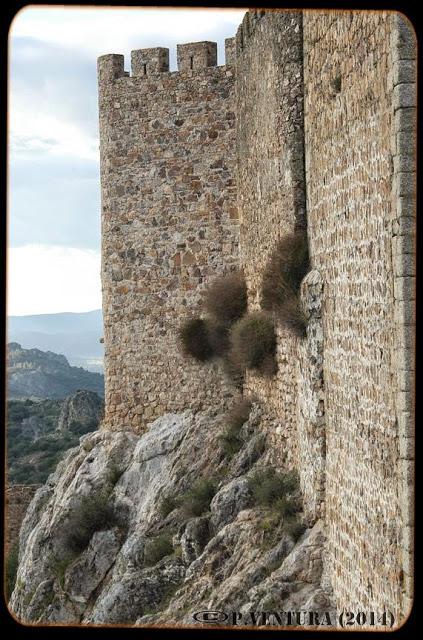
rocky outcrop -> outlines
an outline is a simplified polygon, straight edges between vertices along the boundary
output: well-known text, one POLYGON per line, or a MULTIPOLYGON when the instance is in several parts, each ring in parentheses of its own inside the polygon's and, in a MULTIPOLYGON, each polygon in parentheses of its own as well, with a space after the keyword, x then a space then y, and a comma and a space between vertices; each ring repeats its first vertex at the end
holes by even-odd
POLYGON ((71 366, 65 356, 49 351, 45 352, 38 349, 24 349, 17 342, 12 342, 7 345, 8 358, 7 365, 7 382, 8 386, 7 393, 9 399, 31 399, 35 400, 50 399, 62 399, 80 389, 86 389, 97 393, 104 397, 104 378, 101 374, 88 371, 80 367, 71 366))
POLYGON ((62 406, 60 415, 58 421, 57 430, 62 432, 72 430, 76 424, 86 432, 90 430, 96 429, 102 418, 104 411, 104 402, 97 394, 91 391, 83 390, 77 390, 77 392, 66 398, 62 406))
POLYGON ((266 508, 252 503, 248 477, 265 459, 259 447, 251 451, 250 441, 255 438, 261 409, 255 404, 243 432, 252 436, 230 462, 225 459, 219 446, 219 438, 224 420, 213 412, 168 414, 156 420, 141 437, 131 432, 100 431, 82 436, 79 446, 70 451, 32 501, 22 526, 20 540, 20 561, 15 588, 10 601, 11 610, 25 623, 58 623, 152 625, 198 625, 192 614, 205 609, 242 612, 250 607, 264 607, 271 595, 273 607, 283 611, 287 604, 302 607, 311 601, 330 609, 330 595, 321 585, 324 534, 320 523, 305 531, 297 542, 283 521, 271 532, 266 508), (190 513, 183 499, 200 478, 214 478, 215 494, 199 513, 190 513), (167 499, 168 509, 162 508, 167 499))

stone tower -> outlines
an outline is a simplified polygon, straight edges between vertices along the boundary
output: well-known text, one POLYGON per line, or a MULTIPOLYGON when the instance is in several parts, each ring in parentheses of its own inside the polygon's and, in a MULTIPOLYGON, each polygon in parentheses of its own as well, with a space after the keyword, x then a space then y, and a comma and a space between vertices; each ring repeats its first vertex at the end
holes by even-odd
POLYGON ((221 404, 229 394, 220 371, 215 364, 204 367, 184 360, 178 351, 177 330, 181 321, 201 305, 201 292, 207 282, 238 265, 238 242, 239 230, 236 201, 235 78, 232 62, 234 39, 226 40, 226 65, 217 66, 217 45, 213 41, 177 45, 178 72, 169 72, 169 49, 161 48, 134 50, 131 55, 131 73, 124 71, 124 56, 115 54, 101 56, 98 62, 102 206, 102 272, 105 356, 105 428, 142 430, 148 422, 164 413, 221 404))

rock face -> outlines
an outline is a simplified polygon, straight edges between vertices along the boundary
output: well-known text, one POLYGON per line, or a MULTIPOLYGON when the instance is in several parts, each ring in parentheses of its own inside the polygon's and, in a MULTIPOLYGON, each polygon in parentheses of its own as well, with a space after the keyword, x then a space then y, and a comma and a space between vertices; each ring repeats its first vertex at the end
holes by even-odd
POLYGON ((62 432, 68 430, 77 423, 88 432, 89 427, 96 429, 103 415, 104 409, 104 404, 101 398, 95 392, 84 390, 79 390, 64 401, 58 421, 57 430, 62 432))
POLYGON ((65 356, 48 351, 44 352, 38 349, 23 349, 20 344, 13 342, 8 344, 7 378, 8 382, 8 399, 31 399, 36 400, 47 399, 62 399, 80 389, 86 389, 97 393, 104 397, 104 377, 100 374, 87 371, 83 368, 70 366, 65 356))
MULTIPOLYGON (((123 431, 101 431, 83 436, 36 494, 28 509, 20 534, 20 561, 15 588, 9 605, 16 616, 25 623, 136 624, 199 625, 192 617, 195 612, 207 609, 238 611, 267 606, 271 596, 273 609, 284 610, 287 604, 300 607, 312 601, 330 610, 330 595, 321 586, 324 535, 320 521, 297 541, 283 526, 267 539, 265 508, 252 504, 248 475, 265 460, 259 448, 254 456, 249 452, 250 467, 246 469, 245 460, 250 441, 229 461, 224 459, 218 444, 223 420, 213 412, 195 413, 190 410, 179 414, 167 414, 153 422, 143 436, 123 431), (215 478, 214 496, 198 513, 191 513, 181 498, 201 478, 215 478), (164 497, 170 506, 163 510, 164 497)), ((260 410, 255 404, 244 432, 251 434, 258 422, 260 410)))

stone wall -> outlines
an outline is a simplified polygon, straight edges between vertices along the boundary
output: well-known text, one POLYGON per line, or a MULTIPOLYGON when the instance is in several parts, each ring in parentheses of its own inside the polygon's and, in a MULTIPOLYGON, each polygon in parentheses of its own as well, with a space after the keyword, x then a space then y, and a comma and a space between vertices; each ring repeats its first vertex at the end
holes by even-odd
POLYGON ((42 485, 12 485, 7 488, 5 492, 5 557, 7 557, 9 549, 19 541, 19 532, 27 509, 36 491, 42 485))
MULTIPOLYGON (((412 256, 412 175, 400 167, 407 163, 407 171, 413 170, 412 137, 404 132, 412 126, 414 101, 411 83, 414 79, 413 51, 408 42, 407 64, 398 63, 398 29, 404 30, 403 19, 390 12, 305 12, 304 31, 305 139, 308 228, 313 266, 321 272, 324 285, 323 311, 325 411, 326 431, 326 512, 329 570, 338 606, 353 610, 391 610, 397 619, 408 610, 405 600, 410 598, 410 585, 405 585, 406 568, 402 556, 404 525, 400 496, 406 470, 410 481, 410 448, 401 455, 401 422, 406 416, 410 430, 410 394, 398 397, 398 375, 405 381, 404 391, 412 390, 410 351, 404 350, 405 328, 410 328, 412 313, 404 317, 411 303, 410 289, 414 272, 412 256), (407 79, 398 80, 398 75, 407 70, 407 79)), ((410 495, 404 500, 410 514, 410 495)))
MULTIPOLYGON (((278 241, 283 235, 305 226, 305 208, 303 138, 302 17, 301 12, 268 12, 259 11, 247 13, 237 33, 237 145, 238 167, 238 202, 240 214, 240 255, 247 282, 250 309, 259 308, 261 278, 269 256, 278 241)), ((297 394, 296 378, 298 338, 277 325, 277 376, 267 378, 248 372, 244 391, 257 396, 267 411, 267 427, 269 439, 273 447, 275 465, 297 466, 296 400, 297 394)))
MULTIPOLYGON (((157 48, 132 52, 132 78, 124 69, 123 55, 105 55, 98 60, 99 84, 102 204, 102 272, 105 357, 105 427, 114 429, 131 428, 140 432, 149 421, 167 412, 183 410, 188 406, 199 408, 206 404, 218 407, 230 395, 217 364, 203 366, 182 358, 177 345, 177 331, 182 319, 200 308, 202 289, 211 279, 238 266, 239 229, 235 185, 235 80, 233 66, 216 66, 216 43, 205 42, 178 45, 179 72, 168 72, 168 50, 157 48)), ((229 39, 227 46, 229 56, 233 45, 229 39)))
POLYGON ((214 43, 193 43, 178 47, 179 72, 169 73, 167 49, 133 51, 131 77, 123 70, 123 56, 105 56, 99 59, 103 227, 103 293, 106 358, 106 428, 144 429, 145 423, 164 412, 210 404, 217 407, 230 396, 217 365, 199 366, 181 359, 175 344, 176 330, 182 316, 199 308, 203 286, 214 276, 241 265, 247 277, 250 310, 258 308, 261 276, 267 259, 279 238, 297 228, 307 228, 313 270, 302 283, 302 300, 310 317, 306 338, 301 340, 277 326, 278 373, 273 379, 247 374, 245 392, 259 397, 276 467, 298 467, 308 522, 324 517, 328 535, 326 572, 339 608, 380 612, 387 608, 399 619, 407 613, 412 598, 414 433, 414 348, 415 126, 415 39, 401 15, 387 12, 312 11, 249 11, 227 51, 229 66, 216 68, 214 43))

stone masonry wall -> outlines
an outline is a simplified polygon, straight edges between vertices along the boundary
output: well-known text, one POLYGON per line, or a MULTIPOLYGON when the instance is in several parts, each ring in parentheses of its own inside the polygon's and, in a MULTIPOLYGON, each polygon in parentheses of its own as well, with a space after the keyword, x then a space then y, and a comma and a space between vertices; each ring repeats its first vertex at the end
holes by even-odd
MULTIPOLYGON (((238 202, 240 214, 240 247, 241 261, 247 280, 250 310, 259 307, 261 277, 269 256, 279 239, 285 234, 305 225, 305 208, 303 138, 302 20, 301 12, 257 11, 247 13, 237 33, 237 126, 238 202)), ((277 352, 278 372, 275 377, 267 378, 248 372, 244 392, 257 395, 267 413, 267 431, 274 453, 275 465, 297 466, 296 400, 297 394, 296 378, 298 338, 277 325, 277 352)))
POLYGON ((36 491, 40 485, 12 485, 6 489, 5 494, 5 557, 7 557, 9 549, 19 541, 19 531, 27 509, 36 491))
POLYGON ((214 43, 194 43, 178 46, 179 72, 168 73, 168 50, 158 48, 132 52, 132 78, 124 69, 122 56, 112 55, 99 58, 99 79, 103 238, 102 267, 105 344, 106 417, 104 428, 142 430, 147 422, 168 411, 224 405, 233 392, 224 384, 218 365, 198 365, 182 359, 176 347, 176 329, 184 316, 199 309, 203 287, 216 275, 242 266, 247 278, 250 310, 258 308, 260 281, 267 259, 279 238, 297 228, 307 228, 313 270, 302 283, 302 301, 311 318, 304 341, 277 327, 278 374, 271 379, 247 374, 244 392, 260 398, 275 466, 298 468, 308 521, 324 518, 328 539, 325 574, 332 586, 338 608, 379 612, 389 608, 399 622, 407 613, 413 596, 414 358, 415 240, 415 39, 408 25, 400 14, 371 11, 259 11, 247 13, 234 40, 227 42, 227 66, 217 67, 214 43))
MULTIPOLYGON (((105 428, 142 430, 147 422, 167 412, 183 410, 187 407, 200 408, 205 404, 218 407, 231 395, 216 364, 204 366, 182 358, 177 345, 177 329, 184 318, 199 309, 203 287, 216 276, 236 268, 239 262, 239 233, 235 178, 235 79, 232 65, 216 67, 216 43, 207 42, 178 45, 179 72, 168 72, 168 50, 159 48, 132 52, 132 76, 125 72, 123 55, 104 55, 98 61, 99 81, 102 205, 102 272, 105 356, 105 428)), ((229 58, 234 43, 227 41, 229 58)))
POLYGON ((308 228, 313 266, 321 272, 324 286, 323 311, 325 409, 326 431, 326 513, 329 571, 338 607, 356 611, 392 611, 398 621, 407 611, 411 595, 405 581, 410 574, 410 563, 404 565, 404 507, 410 515, 410 438, 405 440, 408 450, 401 454, 401 420, 406 419, 410 436, 412 373, 409 342, 403 345, 412 322, 413 232, 413 175, 413 149, 413 95, 414 65, 409 33, 407 43, 397 30, 407 31, 402 18, 391 12, 304 12, 305 139, 308 228), (398 407, 398 375, 409 395, 399 397, 402 405, 398 407), (401 54, 408 60, 406 64, 398 63, 401 54), (404 486, 405 469, 409 474, 404 486))

